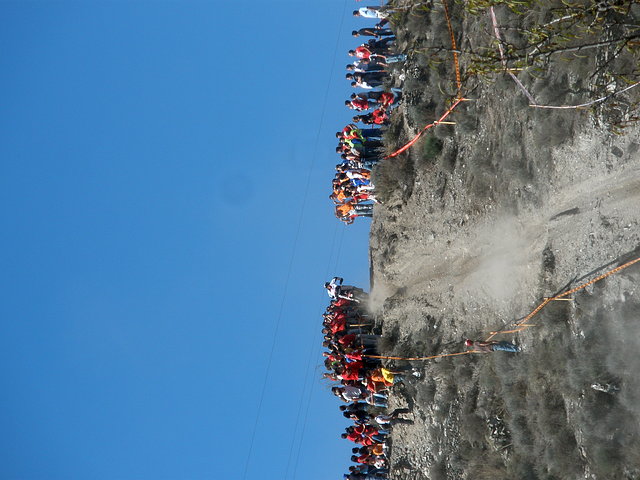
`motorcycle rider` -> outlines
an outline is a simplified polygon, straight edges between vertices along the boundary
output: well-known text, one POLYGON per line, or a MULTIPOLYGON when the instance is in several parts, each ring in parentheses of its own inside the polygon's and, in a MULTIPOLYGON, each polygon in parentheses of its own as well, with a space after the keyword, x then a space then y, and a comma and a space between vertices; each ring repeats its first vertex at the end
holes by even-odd
POLYGON ((340 294, 343 278, 339 277, 334 277, 330 282, 326 282, 324 285, 330 298, 334 299, 338 299, 340 294))
POLYGON ((330 298, 335 299, 341 298, 352 301, 360 302, 360 298, 356 298, 356 295, 362 295, 364 292, 360 289, 356 287, 348 285, 342 285, 343 278, 339 277, 334 277, 330 282, 326 282, 324 285, 330 298))

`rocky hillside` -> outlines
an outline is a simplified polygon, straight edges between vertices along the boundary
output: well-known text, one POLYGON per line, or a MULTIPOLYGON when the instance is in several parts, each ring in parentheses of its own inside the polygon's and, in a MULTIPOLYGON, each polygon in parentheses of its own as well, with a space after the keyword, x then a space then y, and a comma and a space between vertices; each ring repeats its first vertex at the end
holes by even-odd
MULTIPOLYGON (((544 298, 640 255, 640 125, 635 121, 640 88, 620 92, 638 80, 638 53, 633 42, 640 22, 640 5, 623 2, 589 2, 574 8, 565 3, 498 2, 495 12, 509 65, 539 105, 576 105, 609 96, 606 100, 582 109, 537 109, 502 68, 493 27, 486 2, 449 4, 462 75, 463 95, 471 100, 460 105, 449 118, 457 123, 434 128, 406 154, 385 161, 375 173, 375 183, 385 203, 376 209, 370 240, 373 285, 371 306, 384 322, 386 353, 405 356, 462 351, 464 338, 480 338, 525 316, 544 298)), ((396 402, 414 409, 415 424, 397 426, 393 434, 392 479, 640 479, 640 361, 637 353, 640 342, 640 267, 633 266, 573 295, 571 301, 550 302, 524 333, 499 337, 519 344, 524 350, 520 354, 497 353, 419 362, 425 374, 420 382, 396 388, 396 402)), ((386 140, 397 147, 444 111, 456 92, 451 43, 442 4, 417 6, 396 2, 407 7, 393 18, 401 48, 411 54, 405 69, 396 71, 396 83, 404 82, 404 102, 395 115, 386 140)))

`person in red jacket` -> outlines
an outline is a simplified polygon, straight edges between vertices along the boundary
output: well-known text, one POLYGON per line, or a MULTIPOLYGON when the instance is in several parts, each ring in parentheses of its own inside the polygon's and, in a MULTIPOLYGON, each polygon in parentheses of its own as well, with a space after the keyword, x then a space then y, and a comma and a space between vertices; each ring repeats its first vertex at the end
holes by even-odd
POLYGON ((397 101, 396 94, 395 96, 392 92, 388 92, 384 91, 386 92, 382 92, 377 101, 383 108, 387 108, 389 107, 397 101))
POLYGON ((347 427, 346 432, 341 435, 341 437, 362 445, 369 446, 375 444, 379 444, 384 443, 388 432, 383 430, 378 430, 371 426, 365 425, 355 425, 357 426, 347 427))
POLYGON ((348 53, 349 56, 353 56, 357 58, 364 59, 369 59, 372 55, 372 53, 370 49, 365 46, 361 45, 354 50, 349 50, 348 53))
POLYGON ((345 105, 351 109, 359 111, 365 111, 373 108, 376 104, 370 103, 367 99, 357 96, 351 100, 346 100, 345 105))
POLYGON ((342 380, 360 381, 362 378, 360 371, 364 368, 362 362, 356 361, 355 362, 349 363, 338 368, 337 377, 342 380))
POLYGON ((352 118, 355 123, 361 122, 365 124, 369 124, 384 125, 389 123, 389 118, 387 114, 382 107, 373 111, 372 113, 363 115, 357 115, 352 118))

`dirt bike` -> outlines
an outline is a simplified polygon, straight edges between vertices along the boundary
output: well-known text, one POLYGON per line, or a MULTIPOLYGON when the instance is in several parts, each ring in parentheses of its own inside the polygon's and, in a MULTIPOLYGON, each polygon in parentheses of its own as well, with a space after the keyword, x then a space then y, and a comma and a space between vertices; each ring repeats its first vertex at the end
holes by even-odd
POLYGON ((336 297, 340 298, 358 303, 360 303, 368 300, 368 294, 360 288, 356 287, 341 287, 336 297))

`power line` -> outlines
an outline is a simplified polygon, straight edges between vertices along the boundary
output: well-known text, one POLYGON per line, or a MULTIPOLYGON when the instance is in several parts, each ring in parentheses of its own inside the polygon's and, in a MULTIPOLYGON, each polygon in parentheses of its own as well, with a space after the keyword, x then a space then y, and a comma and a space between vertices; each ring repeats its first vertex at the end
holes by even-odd
POLYGON ((290 281, 291 274, 296 254, 310 187, 313 169, 316 161, 320 135, 326 111, 326 106, 330 87, 335 67, 335 60, 339 44, 340 35, 344 21, 344 12, 346 8, 347 0, 345 0, 341 17, 340 24, 332 61, 331 70, 325 91, 323 105, 320 119, 309 165, 307 177, 295 234, 293 244, 290 260, 288 266, 284 284, 282 297, 277 317, 275 321, 274 330, 270 351, 268 357, 263 384, 260 392, 258 406, 247 453, 242 479, 246 480, 250 461, 252 457, 255 438, 261 414, 268 381, 272 365, 279 330, 282 318, 290 281))
MULTIPOLYGON (((309 369, 314 356, 313 348, 310 348, 306 366, 304 383, 298 404, 298 409, 293 433, 291 436, 291 441, 284 479, 285 480, 289 477, 289 471, 295 445, 296 436, 301 417, 302 409, 304 402, 305 393, 310 376, 309 369)), ((327 269, 325 274, 325 278, 329 277, 331 261, 334 255, 339 224, 336 223, 331 243, 329 258, 327 269)), ((311 338, 312 343, 315 343, 314 336, 313 334, 311 338)), ((324 296, 324 292, 320 294, 324 296)), ((297 463, 297 456, 296 458, 296 465, 297 463)))

